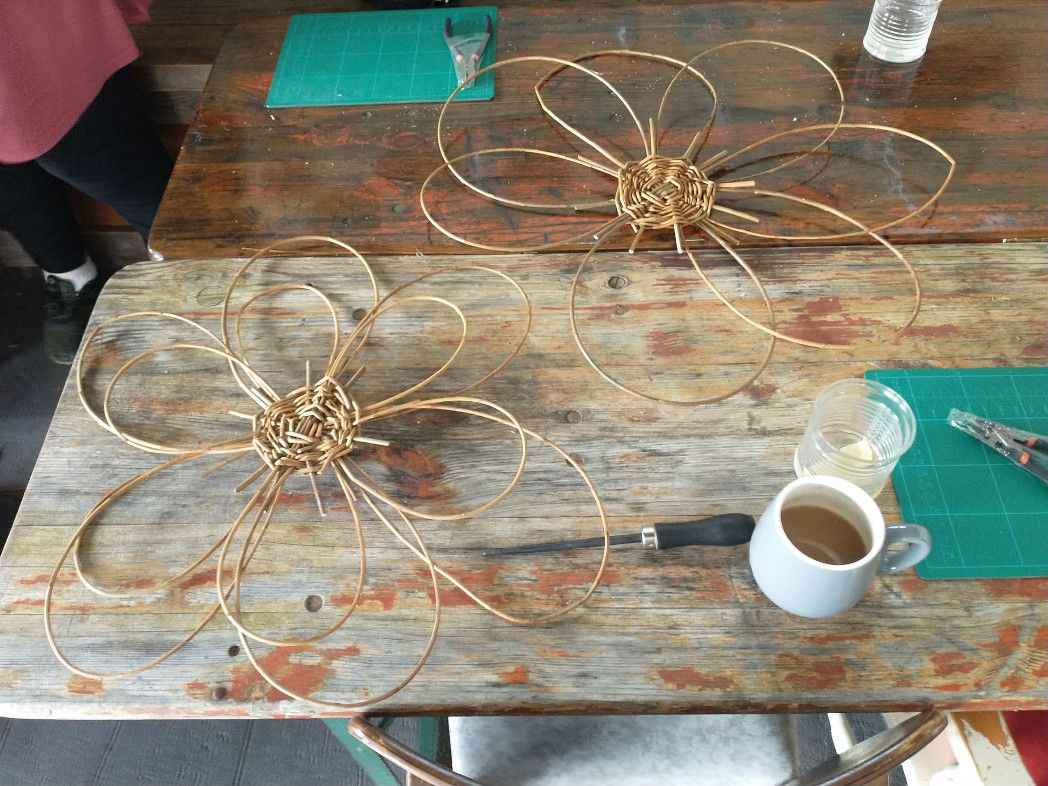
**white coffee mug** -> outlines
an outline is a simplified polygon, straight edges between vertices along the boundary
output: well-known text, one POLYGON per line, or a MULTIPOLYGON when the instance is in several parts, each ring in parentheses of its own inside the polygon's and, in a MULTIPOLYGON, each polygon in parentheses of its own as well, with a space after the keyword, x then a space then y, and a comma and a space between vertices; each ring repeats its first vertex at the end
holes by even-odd
POLYGON ((880 509, 869 495, 853 483, 837 477, 815 475, 799 478, 786 485, 766 508, 756 526, 749 547, 750 565, 757 584, 769 599, 784 610, 800 616, 815 618, 828 617, 848 610, 859 602, 877 573, 893 573, 917 564, 931 552, 931 537, 924 527, 909 524, 886 526, 880 509), (907 548, 889 554, 887 547, 894 543, 907 543, 907 548))

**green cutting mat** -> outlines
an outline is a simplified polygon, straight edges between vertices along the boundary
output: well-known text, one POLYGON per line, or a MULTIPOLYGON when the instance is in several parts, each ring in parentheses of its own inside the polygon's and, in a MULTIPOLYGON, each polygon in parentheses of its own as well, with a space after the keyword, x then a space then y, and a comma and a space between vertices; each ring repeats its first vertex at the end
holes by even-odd
POLYGON ((865 377, 884 383, 899 392, 913 407, 918 425, 914 446, 901 458, 892 476, 904 520, 924 525, 933 535, 933 551, 917 568, 918 575, 927 579, 1048 576, 1048 485, 975 439, 947 424, 948 413, 953 407, 1040 434, 1048 433, 1048 367, 1022 368, 929 369, 868 371, 865 377))
MULTIPOLYGON (((395 103, 444 102, 458 85, 452 58, 443 36, 444 20, 450 16, 455 37, 484 32, 486 15, 492 19, 492 36, 483 55, 481 68, 495 61, 497 22, 497 8, 492 5, 466 8, 309 14, 292 16, 278 60, 266 104, 267 108, 395 103)), ((494 70, 480 77, 458 95, 463 100, 488 100, 494 97, 494 70)))

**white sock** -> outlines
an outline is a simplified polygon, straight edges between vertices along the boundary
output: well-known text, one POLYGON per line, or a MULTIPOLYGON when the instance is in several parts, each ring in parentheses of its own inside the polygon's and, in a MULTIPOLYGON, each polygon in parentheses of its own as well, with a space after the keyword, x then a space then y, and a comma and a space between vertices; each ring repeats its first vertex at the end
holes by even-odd
POLYGON ((98 271, 93 261, 89 258, 85 256, 85 262, 80 266, 74 270, 62 273, 51 273, 44 271, 45 276, 53 276, 57 278, 71 282, 78 293, 87 283, 95 279, 98 275, 98 271))

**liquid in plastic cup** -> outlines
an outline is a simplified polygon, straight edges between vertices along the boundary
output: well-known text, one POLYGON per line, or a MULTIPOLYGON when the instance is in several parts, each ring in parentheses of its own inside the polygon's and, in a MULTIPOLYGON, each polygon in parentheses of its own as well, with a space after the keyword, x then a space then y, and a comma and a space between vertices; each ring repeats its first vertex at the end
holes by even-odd
POLYGON ((919 59, 925 52, 941 0, 876 0, 873 9, 863 43, 867 52, 878 59, 894 63, 906 63, 919 59))
POLYGON ((822 390, 816 398, 808 424, 794 457, 794 468, 798 477, 813 475, 831 475, 851 481, 873 497, 882 491, 899 459, 911 446, 916 434, 916 419, 908 403, 893 389, 875 381, 862 379, 847 379, 833 383, 822 390))

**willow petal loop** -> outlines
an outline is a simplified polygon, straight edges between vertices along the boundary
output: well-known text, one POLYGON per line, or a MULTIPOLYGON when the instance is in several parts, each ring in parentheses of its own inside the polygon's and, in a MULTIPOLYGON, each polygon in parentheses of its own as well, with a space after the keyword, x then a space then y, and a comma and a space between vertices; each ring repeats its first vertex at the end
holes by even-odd
MULTIPOLYGON (((374 274, 365 259, 343 242, 311 235, 282 241, 258 252, 236 271, 225 292, 217 334, 185 316, 161 312, 137 312, 109 318, 91 332, 76 365, 77 388, 84 408, 101 427, 133 448, 174 456, 113 488, 88 512, 67 543, 48 581, 44 604, 45 633, 56 658, 73 673, 90 679, 113 680, 135 676, 161 663, 189 644, 208 623, 221 614, 236 631, 245 654, 263 679, 286 696, 323 707, 355 712, 370 708, 403 689, 421 669, 436 644, 441 620, 441 578, 486 611, 514 625, 542 625, 562 618, 590 598, 602 580, 609 555, 610 538, 605 511, 594 484, 579 463, 556 444, 522 426, 510 411, 494 402, 464 393, 492 377, 520 352, 531 324, 531 305, 524 290, 506 273, 479 265, 465 265, 426 272, 380 297, 374 274), (530 614, 506 611, 481 597, 447 566, 437 564, 417 521, 450 522, 473 519, 510 495, 522 479, 531 441, 555 453, 558 467, 568 466, 578 477, 603 534, 604 546, 588 584, 551 611, 548 607, 530 614), (314 645, 343 628, 361 605, 368 573, 366 513, 423 565, 431 588, 432 622, 419 652, 401 674, 387 677, 389 684, 357 691, 366 698, 315 695, 288 684, 257 655, 253 647, 298 648, 314 645), (84 558, 85 543, 102 515, 149 479, 193 461, 218 462, 202 473, 202 477, 254 455, 258 462, 233 491, 248 491, 246 501, 218 539, 167 576, 145 576, 116 587, 105 586, 92 575, 84 558), (320 516, 327 515, 316 478, 326 474, 337 480, 338 502, 347 506, 350 522, 329 517, 331 531, 354 547, 360 559, 345 602, 332 622, 313 635, 279 635, 254 629, 246 618, 241 597, 251 578, 248 568, 273 525, 287 482, 297 475, 309 480, 320 516), (420 414, 451 413, 469 429, 492 424, 519 446, 519 456, 506 465, 507 482, 461 511, 424 511, 399 499, 365 469, 362 453, 403 446, 383 437, 383 426, 409 417, 407 434, 418 433, 420 414), (181 583, 199 584, 194 573, 217 555, 213 600, 189 632, 176 641, 158 645, 159 654, 134 667, 99 671, 81 665, 59 646, 54 623, 56 588, 70 560, 82 587, 97 597, 119 602, 144 601, 181 583), (162 362, 161 353, 174 349, 216 356, 229 364, 233 382, 247 398, 246 411, 227 414, 251 426, 241 435, 208 445, 183 448, 129 433, 116 422, 113 392, 141 363, 162 362), (242 318, 263 299, 296 290, 320 299, 331 320, 332 341, 322 373, 314 375, 306 363, 305 383, 284 394, 250 362, 241 339, 242 318), (412 293, 412 288, 450 273, 493 276, 510 286, 523 305, 523 335, 482 374, 452 393, 421 398, 416 395, 446 373, 464 353, 469 319, 457 304, 438 295, 412 293), (359 358, 377 323, 407 305, 420 303, 449 311, 461 332, 447 359, 418 382, 406 383, 395 393, 363 401, 357 383, 368 372, 359 358), (305 242, 334 244, 365 270, 374 304, 345 337, 335 303, 312 283, 281 283, 249 296, 234 310, 232 302, 249 269, 269 253, 305 242), (198 330, 206 343, 172 342, 138 352, 119 367, 104 386, 101 410, 89 400, 85 378, 101 336, 115 326, 132 320, 153 320, 198 330)), ((457 482, 480 479, 478 472, 457 482)))
MULTIPOLYGON (((751 384, 767 365, 776 339, 812 348, 852 348, 861 345, 853 340, 817 339, 777 324, 767 288, 739 249, 744 238, 789 242, 864 238, 885 251, 909 283, 914 305, 900 318, 881 322, 871 340, 893 340, 912 324, 920 309, 921 290, 917 275, 906 256, 880 233, 931 208, 948 186, 957 164, 941 146, 912 132, 884 125, 845 123, 844 91, 836 74, 823 60, 803 48, 777 41, 745 39, 712 46, 686 61, 650 52, 611 49, 572 58, 527 56, 497 62, 478 73, 533 64, 550 70, 525 85, 535 99, 530 109, 566 141, 569 152, 506 144, 504 127, 497 146, 485 146, 474 122, 470 127, 469 152, 453 154, 445 141, 449 113, 461 85, 441 108, 435 132, 442 163, 425 179, 420 194, 421 209, 435 228, 450 239, 481 249, 502 252, 548 251, 579 243, 590 244, 571 284, 569 309, 572 333, 581 354, 600 376, 617 387, 639 397, 670 404, 699 404, 722 400, 751 384), (616 379, 588 348, 579 332, 576 300, 584 270, 619 231, 633 231, 628 253, 635 252, 646 233, 672 231, 672 248, 686 257, 716 300, 744 325, 769 337, 768 354, 755 373, 726 394, 672 398, 645 392, 616 379), (765 179, 774 172, 779 183, 797 164, 813 156, 840 157, 831 145, 843 132, 885 135, 893 142, 911 140, 928 151, 921 162, 938 157, 947 167, 941 183, 907 206, 903 215, 884 217, 884 199, 875 202, 880 217, 858 219, 834 205, 813 199, 802 180, 775 188, 765 179), (726 84, 711 76, 706 64, 728 52, 748 49, 775 50, 779 56, 798 59, 825 79, 832 97, 814 110, 829 122, 806 122, 726 150, 709 142, 719 108, 729 112, 726 84), (548 215, 593 216, 592 224, 571 225, 558 240, 543 235, 540 243, 493 242, 452 227, 427 199, 438 177, 447 172, 462 186, 463 199, 487 201, 503 208, 512 227, 513 210, 548 215), (622 129, 612 142, 553 106, 559 76, 593 81, 594 93, 621 107, 622 129), (702 239, 734 261, 757 288, 766 316, 760 319, 744 314, 709 277, 693 251, 702 239), (657 90, 652 68, 670 66, 677 69, 649 117, 642 117, 610 72, 592 63, 602 57, 644 63, 647 91, 657 90), (686 82, 706 92, 712 108, 671 152, 668 113, 686 82), (516 194, 510 177, 485 170, 485 165, 513 157, 541 163, 527 169, 516 194), (605 179, 606 193, 582 193, 571 199, 572 181, 583 175, 605 179), (790 235, 766 224, 779 216, 802 228, 790 235), (564 193, 564 201, 538 200, 528 197, 529 190, 564 193), (745 198, 761 199, 760 209, 748 208, 745 198), (552 172, 547 183, 533 173, 552 172), (636 151, 624 158, 621 149, 636 151)), ((797 87, 783 80, 782 89, 797 87)), ((532 134, 533 125, 520 130, 532 134)))

